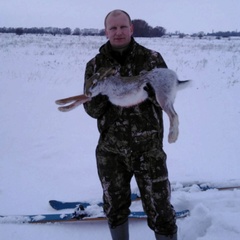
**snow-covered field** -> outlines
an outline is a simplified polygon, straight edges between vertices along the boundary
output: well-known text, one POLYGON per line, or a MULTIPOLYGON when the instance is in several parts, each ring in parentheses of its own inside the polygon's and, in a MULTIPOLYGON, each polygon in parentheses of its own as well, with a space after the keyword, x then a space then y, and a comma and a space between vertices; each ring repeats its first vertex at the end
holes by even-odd
MULTIPOLYGON (((96 200, 101 198, 101 190, 95 164, 95 148, 98 138, 96 122, 86 114, 81 106, 72 112, 64 113, 58 111, 54 100, 82 93, 85 63, 96 54, 100 45, 107 40, 103 37, 45 36, 0 34, 0 167, 0 215, 56 213, 48 204, 49 199, 59 199, 67 201, 84 200, 96 200)), ((168 120, 165 114, 165 133, 164 148, 168 156, 168 164, 171 182, 179 186, 185 182, 197 181, 212 183, 218 185, 240 185, 240 65, 240 40, 216 40, 143 38, 136 40, 147 47, 161 52, 169 67, 177 72, 180 79, 193 79, 193 84, 189 88, 178 93, 175 106, 180 118, 180 134, 178 142, 171 145, 167 144, 168 120)), ((172 193, 172 201, 177 211, 186 208, 191 209, 191 216, 178 221, 180 240, 240 240, 240 190, 226 191, 211 190, 204 192, 199 192, 193 187, 190 192, 178 191, 172 193)), ((8 240, 44 239, 73 240, 111 239, 106 222, 99 223, 41 224, 34 225, 25 224, 0 224, 1 239, 8 240)), ((147 226, 146 221, 130 221, 130 234, 132 240, 145 240, 154 239, 153 233, 147 226)), ((140 203, 134 204, 133 208, 140 208, 140 203)), ((137 188, 133 179, 132 188, 137 188)))

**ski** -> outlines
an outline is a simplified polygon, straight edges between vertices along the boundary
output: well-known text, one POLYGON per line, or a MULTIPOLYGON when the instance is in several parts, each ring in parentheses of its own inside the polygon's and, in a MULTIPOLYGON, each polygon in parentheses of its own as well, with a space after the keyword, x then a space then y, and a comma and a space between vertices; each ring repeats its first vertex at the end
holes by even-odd
MULTIPOLYGON (((237 185, 233 186, 221 186, 223 187, 213 185, 208 183, 205 183, 193 182, 191 183, 177 184, 175 183, 171 185, 172 191, 181 191, 190 192, 214 190, 215 189, 221 191, 225 190, 229 190, 240 189, 240 186, 237 185)), ((71 209, 75 209, 78 205, 82 205, 83 207, 87 207, 91 205, 91 203, 82 201, 67 202, 58 200, 50 200, 49 202, 50 206, 56 210, 71 209)), ((132 201, 136 201, 141 200, 141 196, 135 193, 131 193, 131 199, 132 201)), ((103 202, 98 202, 97 205, 99 206, 103 206, 103 202)))
MULTIPOLYGON (((90 204, 92 203, 82 201, 68 202, 61 201, 55 200, 50 200, 49 202, 50 206, 56 210, 71 209, 75 208, 80 205, 84 207, 85 208, 93 204, 90 204)), ((132 201, 136 201, 141 199, 139 195, 135 193, 132 193, 131 195, 131 199, 132 201)), ((103 204, 102 202, 98 202, 97 205, 101 207, 103 206, 103 204)))
MULTIPOLYGON (((50 223, 71 222, 79 222, 92 221, 96 221, 107 220, 106 216, 104 215, 102 211, 100 213, 96 214, 91 214, 84 210, 80 210, 73 213, 53 214, 48 214, 30 215, 6 216, 0 215, 0 223, 50 223)), ((139 212, 133 212, 129 215, 129 219, 142 220, 146 219, 147 217, 145 213, 141 211, 139 212)), ((183 218, 189 215, 191 211, 187 210, 182 210, 184 211, 180 211, 176 212, 176 218, 183 218)))

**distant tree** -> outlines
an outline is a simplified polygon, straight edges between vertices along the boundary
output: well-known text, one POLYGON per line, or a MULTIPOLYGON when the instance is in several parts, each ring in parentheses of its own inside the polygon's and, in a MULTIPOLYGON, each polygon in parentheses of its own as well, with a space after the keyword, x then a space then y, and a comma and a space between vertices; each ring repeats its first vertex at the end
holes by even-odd
POLYGON ((79 28, 75 28, 72 34, 73 35, 81 35, 81 30, 79 28))
POLYGON ((134 29, 134 33, 133 36, 136 37, 161 37, 166 34, 166 29, 162 28, 164 27, 157 26, 153 28, 153 27, 149 25, 146 21, 139 19, 137 19, 132 21, 134 29))
POLYGON ((16 28, 15 33, 18 35, 22 35, 24 32, 23 28, 16 28))
POLYGON ((8 29, 6 27, 2 27, 1 29, 0 27, 0 32, 3 33, 8 33, 8 29))
POLYGON ((62 34, 61 31, 61 29, 59 28, 53 27, 52 29, 51 27, 51 32, 50 33, 55 36, 57 34, 62 34))
POLYGON ((204 33, 203 31, 202 31, 198 33, 198 38, 201 39, 203 38, 205 34, 204 33))
POLYGON ((184 33, 180 33, 178 34, 179 38, 184 38, 186 35, 184 33))
POLYGON ((68 26, 67 28, 63 28, 62 30, 62 34, 67 35, 71 35, 71 30, 68 26))
POLYGON ((101 29, 99 32, 99 36, 105 36, 105 29, 101 29))
POLYGON ((151 29, 150 34, 152 37, 161 37, 166 34, 166 29, 162 28, 164 27, 157 26, 156 27, 151 29))
POLYGON ((149 37, 150 34, 149 27, 148 23, 146 21, 139 19, 137 19, 132 21, 134 29, 134 37, 149 37))
POLYGON ((26 29, 27 34, 28 33, 35 34, 39 33, 39 29, 35 27, 28 29, 29 30, 26 29))

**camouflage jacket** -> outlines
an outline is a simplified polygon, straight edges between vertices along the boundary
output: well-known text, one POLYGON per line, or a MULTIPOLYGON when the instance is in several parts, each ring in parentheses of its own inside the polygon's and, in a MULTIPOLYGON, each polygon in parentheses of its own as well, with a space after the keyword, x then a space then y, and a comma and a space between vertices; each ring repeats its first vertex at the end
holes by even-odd
MULTIPOLYGON (((153 94, 153 95, 143 102, 138 105, 128 108, 124 108, 114 105, 109 101, 107 96, 99 95, 93 98, 91 101, 84 104, 85 111, 92 117, 97 119, 98 123, 98 129, 101 135, 100 138, 100 142, 107 141, 113 142, 107 147, 113 148, 120 144, 120 148, 129 146, 133 147, 133 141, 138 149, 139 145, 137 143, 148 145, 153 144, 148 140, 155 139, 159 139, 158 147, 162 147, 163 129, 162 111, 153 94)), ((132 38, 130 45, 122 54, 113 51, 109 42, 105 44, 99 49, 99 53, 87 63, 85 74, 85 81, 102 67, 116 66, 122 76, 133 76, 138 75, 141 71, 146 70, 148 71, 154 68, 159 67, 167 68, 167 66, 162 57, 159 53, 146 48, 139 44, 132 38)))

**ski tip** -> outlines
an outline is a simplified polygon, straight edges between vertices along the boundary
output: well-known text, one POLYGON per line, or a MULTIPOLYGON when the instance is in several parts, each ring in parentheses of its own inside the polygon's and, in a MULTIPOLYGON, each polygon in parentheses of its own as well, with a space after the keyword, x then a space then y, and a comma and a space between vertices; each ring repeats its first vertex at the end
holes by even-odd
POLYGON ((190 210, 186 209, 187 210, 177 211, 175 212, 176 216, 176 218, 183 218, 190 215, 190 210))

